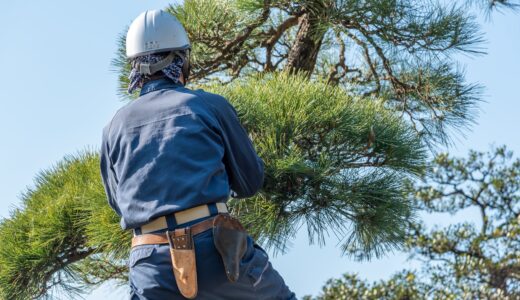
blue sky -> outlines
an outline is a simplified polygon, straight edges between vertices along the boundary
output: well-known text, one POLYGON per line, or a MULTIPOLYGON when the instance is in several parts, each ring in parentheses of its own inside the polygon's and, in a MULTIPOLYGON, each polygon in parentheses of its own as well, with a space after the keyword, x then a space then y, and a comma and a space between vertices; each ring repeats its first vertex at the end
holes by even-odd
MULTIPOLYGON (((116 94, 117 78, 110 65, 116 49, 116 39, 126 26, 141 12, 148 9, 165 7, 170 1, 72 1, 56 0, 52 1, 0 1, 0 39, 0 87, 2 94, 0 101, 0 132, 2 139, 0 150, 0 217, 7 217, 10 210, 19 203, 19 195, 30 185, 38 172, 49 167, 64 156, 85 148, 98 149, 102 128, 122 104, 116 94)), ((449 150, 452 154, 463 155, 470 149, 487 150, 491 144, 500 145, 505 144, 516 153, 520 153, 519 125, 520 99, 518 90, 520 83, 520 14, 493 14, 491 21, 479 17, 486 40, 487 55, 475 57, 460 57, 460 64, 466 67, 467 80, 485 85, 484 101, 478 123, 466 137, 458 140, 449 150)), ((300 297, 306 294, 316 294, 327 279, 348 272, 356 272, 363 278, 374 280, 385 278, 403 268, 417 266, 415 262, 408 262, 405 255, 397 253, 369 263, 356 263, 341 255, 334 240, 330 240, 326 247, 309 246, 303 231, 294 242, 292 249, 286 254, 272 258, 273 264, 284 277, 287 283, 300 297)), ((125 288, 116 289, 111 285, 104 285, 89 295, 87 299, 105 299, 108 294, 114 299, 125 299, 125 288)))

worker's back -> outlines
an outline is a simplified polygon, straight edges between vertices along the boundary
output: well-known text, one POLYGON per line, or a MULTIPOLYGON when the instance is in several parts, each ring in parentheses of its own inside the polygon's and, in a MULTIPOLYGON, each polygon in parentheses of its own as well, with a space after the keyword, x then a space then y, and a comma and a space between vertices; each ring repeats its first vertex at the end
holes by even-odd
POLYGON ((117 180, 117 202, 111 204, 121 212, 123 228, 135 228, 157 217, 203 204, 226 201, 230 191, 225 167, 223 161, 225 151, 222 141, 222 134, 214 107, 225 105, 226 100, 219 96, 202 91, 192 91, 170 81, 163 79, 152 83, 143 89, 141 97, 120 109, 106 128, 109 157, 112 163, 117 180))

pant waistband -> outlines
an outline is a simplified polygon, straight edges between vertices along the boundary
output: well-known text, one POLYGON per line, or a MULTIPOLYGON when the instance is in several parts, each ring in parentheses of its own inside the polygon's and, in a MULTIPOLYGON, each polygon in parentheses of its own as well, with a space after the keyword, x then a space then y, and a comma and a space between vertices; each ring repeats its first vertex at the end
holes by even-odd
POLYGON ((174 213, 166 216, 162 216, 151 221, 139 227, 134 229, 134 236, 140 235, 165 229, 173 230, 177 226, 200 219, 219 214, 220 213, 229 213, 225 203, 220 202, 218 203, 214 203, 201 205, 174 213))

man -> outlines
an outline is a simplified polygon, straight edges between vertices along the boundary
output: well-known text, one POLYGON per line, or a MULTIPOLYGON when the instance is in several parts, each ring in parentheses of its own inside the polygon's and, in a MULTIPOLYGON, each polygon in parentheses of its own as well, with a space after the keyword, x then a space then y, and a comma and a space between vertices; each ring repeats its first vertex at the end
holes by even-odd
POLYGON ((101 154, 101 173, 109 203, 121 218, 122 229, 133 229, 134 236, 129 260, 131 299, 295 299, 295 295, 290 291, 279 274, 273 269, 264 250, 253 242, 238 222, 227 214, 226 200, 230 197, 241 198, 253 196, 263 184, 263 162, 257 155, 246 132, 239 122, 236 112, 225 98, 200 90, 191 90, 184 87, 189 77, 189 63, 190 43, 183 27, 171 14, 160 10, 143 12, 131 25, 126 38, 126 53, 132 64, 129 92, 140 89, 140 97, 120 109, 103 131, 101 154))

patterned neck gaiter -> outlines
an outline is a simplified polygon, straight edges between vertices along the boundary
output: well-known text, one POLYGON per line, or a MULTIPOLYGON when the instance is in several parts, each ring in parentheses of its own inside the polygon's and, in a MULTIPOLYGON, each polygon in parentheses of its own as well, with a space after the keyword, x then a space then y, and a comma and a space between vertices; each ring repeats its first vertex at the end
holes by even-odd
MULTIPOLYGON (((170 65, 165 68, 161 70, 165 75, 176 83, 180 83, 180 75, 182 71, 183 59, 176 55, 174 59, 170 65)), ((145 76, 140 73, 136 68, 132 68, 129 77, 130 82, 128 88, 128 93, 132 93, 138 88, 142 85, 145 76)), ((152 64, 156 63, 165 58, 168 54, 164 55, 151 54, 149 55, 141 56, 134 59, 135 62, 152 64)))

